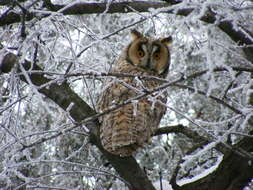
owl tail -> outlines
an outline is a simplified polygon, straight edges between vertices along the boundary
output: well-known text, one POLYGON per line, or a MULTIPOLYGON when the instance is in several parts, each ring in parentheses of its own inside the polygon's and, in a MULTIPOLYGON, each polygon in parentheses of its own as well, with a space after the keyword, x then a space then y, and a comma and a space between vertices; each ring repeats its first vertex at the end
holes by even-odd
POLYGON ((131 156, 135 152, 136 152, 138 148, 143 147, 147 142, 150 138, 151 134, 151 130, 145 127, 148 126, 147 122, 147 118, 143 116, 143 112, 138 112, 133 115, 133 108, 131 104, 130 104, 114 112, 104 120, 107 124, 102 126, 101 135, 102 133, 101 140, 103 145, 105 149, 113 154, 118 155, 123 157, 127 156, 131 156))

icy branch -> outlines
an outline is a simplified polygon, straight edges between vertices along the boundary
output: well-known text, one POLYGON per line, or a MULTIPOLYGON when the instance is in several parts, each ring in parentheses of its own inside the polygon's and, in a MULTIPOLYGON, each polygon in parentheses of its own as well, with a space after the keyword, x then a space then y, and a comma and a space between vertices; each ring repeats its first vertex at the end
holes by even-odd
MULTIPOLYGON (((62 83, 61 85, 55 84, 51 84, 49 88, 43 88, 38 91, 43 94, 52 100, 62 108, 66 110, 73 101, 74 104, 72 108, 69 113, 71 116, 78 124, 63 131, 66 132, 71 130, 78 126, 79 122, 84 123, 89 129, 91 133, 91 142, 99 148, 99 149, 112 165, 120 175, 124 179, 131 185, 133 189, 140 190, 144 188, 148 190, 154 190, 154 187, 148 179, 146 175, 133 157, 122 158, 111 154, 104 150, 100 142, 97 131, 99 127, 99 124, 97 118, 101 115, 94 113, 96 112, 74 92, 71 89, 67 83, 62 83), (131 168, 131 170, 128 169, 131 168)), ((30 74, 30 80, 34 85, 40 86, 47 82, 51 81, 39 74, 30 74)), ((42 138, 31 144, 22 147, 21 150, 25 150, 27 148, 32 147, 39 144, 51 139, 56 138, 64 133, 60 131, 46 138, 42 138)), ((31 67, 31 62, 26 61, 23 65, 27 70, 31 67)), ((41 68, 35 64, 33 64, 33 69, 37 70, 41 70, 41 68)), ((18 60, 19 59, 14 59, 14 63, 11 63, 11 65, 16 65, 18 60)), ((26 78, 21 75, 20 78, 26 82, 27 82, 26 78)), ((4 65, 9 64, 6 58, 2 60, 5 60, 4 65)), ((13 61, 12 56, 8 56, 10 57, 9 61, 13 61)), ((104 114, 108 113, 111 110, 107 110, 104 114)))
MULTIPOLYGON (((106 2, 102 3, 92 2, 80 2, 72 3, 71 6, 62 4, 62 5, 57 4, 53 4, 49 1, 45 1, 45 5, 48 10, 52 12, 51 13, 44 13, 42 17, 46 17, 51 15, 55 12, 59 12, 60 14, 67 15, 91 14, 104 13, 105 10, 107 10, 106 14, 107 13, 124 13, 133 12, 133 9, 140 12, 148 12, 149 8, 160 8, 168 6, 170 4, 162 2, 153 1, 149 2, 145 1, 121 2, 117 2, 113 3, 107 8, 107 4, 106 2), (128 7, 132 7, 132 9, 130 8, 128 7)), ((0 17, 0 26, 6 25, 18 22, 20 22, 21 14, 23 13, 18 13, 10 11, 0 17)), ((28 21, 32 19, 38 15, 42 13, 41 12, 34 10, 29 12, 28 12, 26 16, 26 20, 28 21)))

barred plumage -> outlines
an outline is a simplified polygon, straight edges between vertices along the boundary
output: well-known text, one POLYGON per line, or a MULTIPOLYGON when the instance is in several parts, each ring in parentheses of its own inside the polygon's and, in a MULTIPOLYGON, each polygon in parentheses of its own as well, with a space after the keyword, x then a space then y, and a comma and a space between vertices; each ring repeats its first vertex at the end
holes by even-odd
MULTIPOLYGON (((100 118, 101 123, 100 134, 102 144, 106 150, 114 154, 122 156, 131 156, 138 148, 142 147, 149 142, 154 131, 159 125, 161 119, 166 111, 166 107, 162 106, 161 104, 150 101, 148 95, 146 97, 117 109, 105 115, 100 118)), ((138 31, 131 31, 134 39, 127 47, 119 59, 112 71, 113 72, 129 73, 140 76, 143 75, 149 75, 164 78, 167 76, 169 64, 170 64, 170 56, 168 46, 171 41, 171 37, 156 40, 144 37, 138 31), (161 57, 158 60, 157 56, 161 57)), ((141 86, 139 81, 134 78, 128 77, 117 79, 108 79, 106 82, 107 86, 100 97, 98 105, 98 110, 103 111, 114 105, 119 105, 127 100, 135 97, 141 93, 145 89, 151 90, 162 84, 158 81, 145 79, 141 79, 141 86)), ((165 93, 164 93, 156 98, 165 103, 166 103, 167 98, 165 93)))

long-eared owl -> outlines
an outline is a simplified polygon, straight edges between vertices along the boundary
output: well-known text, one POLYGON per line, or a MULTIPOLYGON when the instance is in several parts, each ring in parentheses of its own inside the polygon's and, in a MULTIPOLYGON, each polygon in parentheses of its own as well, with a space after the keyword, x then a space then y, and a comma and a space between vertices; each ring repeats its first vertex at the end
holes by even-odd
MULTIPOLYGON (((161 119, 166 111, 166 107, 157 102, 161 100, 164 104, 167 101, 166 92, 157 92, 121 107, 109 113, 104 115, 99 118, 101 123, 100 132, 101 143, 106 150, 113 154, 121 156, 131 156, 139 148, 143 146, 150 141, 152 135, 159 125, 161 119)), ((165 78, 167 76, 170 63, 170 56, 169 45, 171 44, 172 40, 171 36, 157 39, 152 39, 144 36, 134 29, 131 33, 133 39, 122 54, 113 68, 112 72, 132 74, 138 76, 153 76, 161 78, 165 78)), ((145 92, 145 90, 151 90, 162 84, 157 80, 153 80, 145 78, 143 79, 136 77, 123 77, 118 79, 113 78, 107 79, 104 91, 103 91, 98 103, 98 110, 102 112, 114 105, 118 105, 145 92)))

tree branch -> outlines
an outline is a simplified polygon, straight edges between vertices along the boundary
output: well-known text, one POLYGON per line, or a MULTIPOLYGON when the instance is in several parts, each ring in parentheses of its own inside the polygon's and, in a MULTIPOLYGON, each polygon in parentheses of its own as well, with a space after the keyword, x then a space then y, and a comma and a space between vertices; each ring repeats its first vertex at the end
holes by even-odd
MULTIPOLYGON (((215 148, 224 154, 223 159, 216 171, 197 181, 183 185, 184 186, 178 186, 176 182, 176 177, 178 172, 180 168, 180 165, 178 165, 173 176, 171 180, 171 184, 174 190, 190 190, 194 189, 198 190, 219 189, 230 190, 234 190, 243 189, 251 179, 253 175, 253 165, 251 164, 252 156, 249 157, 245 156, 239 156, 237 150, 241 152, 253 152, 253 138, 248 136, 242 140, 235 146, 230 148, 226 147, 223 143, 218 143, 215 148)), ((176 126, 164 127, 156 129, 155 135, 158 135, 172 133, 181 133, 192 139, 203 146, 211 142, 211 141, 188 128, 182 125, 178 125, 176 126)), ((250 133, 253 134, 253 132, 250 133)))
POLYGON ((185 126, 184 126, 180 124, 179 125, 173 126, 168 126, 159 128, 155 131, 154 136, 166 134, 173 133, 181 133, 190 138, 197 143, 206 143, 206 145, 209 141, 204 137, 199 135, 197 132, 193 131, 185 126))
MULTIPOLYGON (((112 155, 104 150, 100 142, 99 138, 97 134, 98 124, 99 126, 97 119, 92 121, 88 122, 87 126, 92 133, 91 134, 92 143, 96 145, 99 149, 105 156, 120 175, 120 176, 132 185, 132 189, 143 189, 144 186, 146 190, 154 188, 133 157, 122 158, 117 156, 112 155), (131 167, 131 170, 128 168, 131 167)), ((83 100, 70 89, 67 83, 63 83, 59 85, 55 83, 52 83, 49 88, 43 88, 38 91, 45 95, 56 103, 65 110, 73 101, 74 105, 70 111, 70 115, 78 122, 82 121, 86 118, 95 114, 95 111, 88 106, 83 100)), ((157 130, 156 135, 163 134, 169 132, 180 132, 191 138, 196 140, 198 138, 200 141, 208 143, 211 142, 182 126, 178 126, 172 129, 167 128, 161 128, 157 130)), ((2 58, 0 65, 1 72, 10 72, 11 68, 18 62, 18 57, 11 53, 6 53, 2 58)), ((44 77, 43 72, 36 64, 33 64, 34 73, 28 73, 30 78, 34 85, 40 86, 46 83, 50 83, 50 80, 44 77)), ((235 159, 234 161, 238 162, 238 157, 241 158, 241 156, 238 156, 236 149, 226 147, 223 143, 219 143, 216 147, 217 149, 225 154, 225 156, 230 155, 235 159)), ((246 143, 241 143, 245 149, 251 151, 253 142, 252 138, 245 138, 246 143)), ((200 183, 195 182, 190 184, 185 185, 179 188, 177 186, 173 187, 180 190, 185 188, 188 189, 196 188, 195 185, 200 183)), ((249 177, 252 173, 246 171, 240 179, 241 183, 245 184, 245 177, 249 177)), ((31 63, 29 61, 25 61, 22 65, 27 70, 31 67, 31 63)), ((208 180, 210 176, 214 177, 215 174, 211 174, 202 180, 208 180)), ((246 157, 242 156, 243 161, 250 160, 250 157, 246 157)), ((20 78, 26 82, 26 78, 21 73, 20 78)), ((248 165, 242 168, 245 169, 252 169, 250 165, 248 165)), ((242 171, 238 167, 234 167, 236 169, 242 171)), ((183 79, 177 79, 180 81, 183 79)), ((174 181, 172 184, 176 184, 174 181)))
MULTIPOLYGON (((209 98, 224 106, 228 108, 237 114, 243 114, 242 111, 230 105, 224 101, 223 100, 211 95, 209 95, 208 98, 209 98)), ((195 88, 185 85, 179 84, 175 84, 173 85, 181 88, 186 89, 190 91, 195 92, 202 95, 206 96, 206 93, 204 91, 193 89, 195 88)))
MULTIPOLYGON (((212 189, 240 189, 253 177, 253 170, 252 165, 249 164, 249 158, 242 158, 233 151, 231 150, 224 155, 224 158, 217 170, 198 181, 178 187, 175 186, 174 189, 184 190, 193 189, 199 190, 212 189)), ((104 150, 100 143, 98 136, 96 136, 96 132, 92 133, 94 143, 108 159, 120 175, 132 185, 132 189, 154 189, 152 185, 137 163, 135 159, 131 157, 122 159, 122 158, 113 156, 104 150), (127 171, 132 170, 131 173, 127 171)), ((65 109, 69 106, 71 102, 75 103, 74 107, 70 111, 71 116, 77 121, 80 121, 96 112, 88 106, 82 99, 71 90, 67 83, 60 84, 52 84, 49 89, 44 88, 39 91, 51 99, 64 109, 65 109)), ((238 26, 227 20, 219 21, 216 20, 216 14, 210 10, 199 19, 208 23, 214 23, 235 42, 242 47, 247 59, 253 64, 253 41, 251 40, 253 35, 248 31, 238 26)), ((76 7, 76 10, 72 8, 76 6, 75 4, 69 6, 61 5, 54 5, 50 8, 48 5, 48 10, 55 11, 66 15, 71 14, 84 14, 103 13, 106 9, 106 3, 101 3, 91 4, 85 3, 80 3, 83 5, 77 4, 83 8, 76 7), (84 4, 89 5, 89 12, 85 8, 84 4)), ((129 4, 121 4, 112 3, 107 12, 108 13, 124 13, 133 11, 134 9, 140 12, 146 12, 150 7, 157 8, 166 7, 171 5, 166 3, 153 5, 149 4, 151 2, 146 2, 141 5, 136 3, 140 2, 129 2, 129 4), (128 9, 129 5, 133 9, 128 9), (149 6, 141 7, 148 4, 149 6)), ((20 22, 21 14, 10 11, 0 17, 0 26, 8 25, 13 23, 20 22)), ((13 53, 7 60, 2 59, 2 65, 0 62, 0 70, 3 72, 8 72, 18 60, 13 53)), ((246 137, 236 145, 248 152, 252 152, 253 139, 246 137)), ((30 74, 31 80, 35 85, 41 85, 51 81, 39 74, 30 74)), ((185 16, 192 14, 193 9, 185 9, 175 10, 171 9, 165 13, 170 13, 185 16)), ((88 124, 88 127, 92 130, 97 129, 98 125, 98 121, 93 121, 88 124)), ((36 12, 28 12, 25 19, 28 21, 36 17, 36 12)), ((29 62, 25 62, 23 67, 29 68, 31 64, 29 62)), ((33 69, 42 70, 37 65, 33 65, 33 69)), ((52 14, 44 14, 43 17, 48 16, 52 14)), ((25 78, 21 76, 21 80, 25 80, 25 78)))
MULTIPOLYGON (((237 190, 242 189, 251 181, 253 174, 253 166, 248 158, 239 156, 232 150, 231 150, 225 154, 222 161, 217 169, 212 173, 202 178, 197 181, 180 186, 176 185, 175 178, 171 182, 174 190, 193 190, 191 189, 198 190, 218 189, 229 190, 237 190)), ((248 152, 253 152, 253 138, 245 137, 241 142, 236 145, 236 147, 239 147, 244 150, 248 152)))
MULTIPOLYGON (((136 161, 133 157, 126 157, 122 158, 118 156, 113 155, 103 149, 98 135, 98 131, 99 125, 98 120, 94 120, 85 124, 89 129, 91 133, 91 139, 92 143, 98 147, 98 148, 111 164, 123 179, 125 179, 130 185, 130 190, 155 190, 152 184, 147 177, 136 161)), ((63 109, 66 110, 71 103, 75 103, 69 112, 72 118, 77 122, 79 122, 95 114, 95 111, 74 92, 71 89, 68 84, 65 82, 60 85, 53 83, 49 87, 45 88, 39 89, 39 92, 43 94, 57 104, 63 109)), ((9 72, 14 65, 18 64, 18 57, 11 53, 5 53, 1 59, 0 66, 1 72, 9 72)), ((40 86, 51 81, 42 75, 37 73, 29 74, 31 82, 35 85, 40 86)), ((42 70, 39 66, 28 61, 26 61, 21 65, 27 70, 29 69, 41 71, 42 70)), ((28 82, 25 77, 21 73, 20 77, 24 82, 28 82)))
MULTIPOLYGON (((133 10, 140 12, 147 12, 151 8, 162 8, 168 6, 172 4, 175 4, 175 1, 171 0, 171 3, 167 3, 154 1, 149 2, 145 1, 122 2, 111 3, 109 7, 107 7, 107 3, 87 2, 81 2, 69 4, 65 5, 53 4, 49 1, 45 1, 45 5, 47 9, 53 13, 55 12, 59 12, 60 14, 67 15, 89 14, 93 14, 102 13, 106 11, 106 13, 127 13, 135 11, 133 10)), ((20 13, 12 12, 12 11, 7 14, 1 16, 0 19, 0 26, 8 25, 11 24, 16 23, 21 21, 22 14, 20 13)), ((28 21, 36 17, 36 12, 29 12, 26 16, 26 21, 28 21)), ((44 17, 50 16, 50 14, 43 14, 43 18, 44 17)))
MULTIPOLYGON (((112 3, 108 8, 106 3, 90 3, 84 2, 78 3, 74 3, 70 5, 57 5, 51 4, 49 0, 45 1, 45 5, 49 10, 54 12, 58 11, 60 13, 64 15, 91 14, 102 13, 106 10, 106 13, 124 13, 133 12, 133 10, 140 12, 147 12, 151 8, 161 8, 166 7, 177 4, 182 3, 182 1, 171 0, 167 0, 168 3, 158 2, 153 1, 153 2, 140 1, 128 2, 120 2, 112 3)), ((253 40, 252 42, 253 35, 251 32, 235 24, 229 20, 219 21, 215 18, 217 17, 216 13, 210 9, 199 19, 208 23, 216 23, 218 27, 230 37, 234 41, 241 46, 245 54, 247 59, 253 64, 253 40)), ((1 15, 0 20, 0 26, 8 25, 14 23, 21 21, 22 13, 16 13, 11 11, 6 14, 1 15)), ((165 13, 170 13, 183 16, 187 16, 191 14, 194 9, 192 8, 187 8, 185 9, 170 9, 169 11, 165 11, 165 13)), ((26 15, 26 22, 36 17, 36 12, 28 12, 26 15)), ((44 14, 43 17, 49 16, 51 14, 44 14)))
MULTIPOLYGON (((153 93, 153 91, 161 90, 166 88, 170 86, 176 86, 185 89, 187 89, 193 92, 197 92, 197 93, 205 96, 207 94, 201 90, 197 90, 191 87, 185 85, 179 84, 177 83, 198 77, 208 72, 208 70, 204 70, 202 71, 196 72, 187 76, 183 77, 179 77, 179 78, 172 81, 171 81, 157 77, 145 75, 136 75, 127 73, 107 72, 99 72, 101 73, 95 72, 82 72, 65 74, 63 73, 50 72, 34 71, 30 71, 27 73, 36 73, 52 75, 57 75, 64 76, 64 78, 81 76, 92 77, 109 77, 107 76, 120 78, 129 77, 133 78, 138 77, 139 79, 152 80, 160 81, 160 82, 164 84, 160 86, 152 91, 146 93, 142 95, 138 96, 134 98, 136 100, 142 98, 142 97, 147 95, 147 93, 153 93)), ((230 109, 234 112, 238 114, 242 114, 242 111, 230 105, 223 100, 211 95, 207 97, 221 104, 225 107, 229 108, 230 109)), ((233 70, 238 71, 250 72, 251 73, 253 72, 253 68, 236 67, 232 67, 233 70)), ((213 72, 226 71, 227 71, 227 68, 219 67, 213 69, 213 72)), ((8 65, 4 66, 7 67, 8 69, 8 65)), ((1 64, 0 66, 0 71, 1 69, 1 64)), ((2 68, 5 69, 4 67, 2 68)), ((118 105, 121 106, 123 105, 118 105)))
MULTIPOLYGON (((14 4, 12 3, 16 3, 12 1, 14 0, 1 0, 0 2, 0 6, 9 5, 14 4)), ((20 3, 23 2, 28 1, 26 0, 15 0, 20 3)))
MULTIPOLYGON (((193 131, 187 127, 182 125, 177 125, 175 126, 171 126, 158 128, 155 132, 154 136, 159 135, 171 133, 179 133, 183 134, 197 143, 200 143, 202 147, 203 146, 213 142, 214 140, 211 138, 202 136, 197 133, 198 132, 193 131)), ((226 155, 229 153, 230 155, 231 151, 237 155, 237 156, 242 157, 249 160, 253 161, 253 155, 252 155, 238 145, 239 143, 235 146, 232 146, 228 144, 225 142, 218 141, 217 145, 215 146, 216 150, 217 150, 225 155, 226 155)), ((252 136, 248 135, 246 137, 250 139, 253 139, 252 136)), ((246 149, 253 149, 253 147, 250 146, 246 149)))
MULTIPOLYGON (((106 3, 88 2, 81 2, 75 3, 70 6, 64 5, 54 5, 50 6, 55 8, 51 11, 58 11, 62 9, 61 13, 65 15, 87 14, 92 14, 101 13, 105 12, 110 14, 113 13, 127 13, 135 11, 140 12, 147 12, 151 8, 156 8, 154 9, 165 7, 169 5, 171 5, 171 3, 167 3, 156 1, 149 1, 151 2, 143 1, 134 1, 130 2, 124 1, 126 2, 119 2, 111 3, 110 5, 105 2, 106 3), (67 7, 66 9, 64 8, 67 7)), ((49 9, 50 11, 50 7, 48 7, 49 9)))
MULTIPOLYGON (((214 24, 214 23, 225 33, 235 42, 240 46, 242 46, 242 48, 248 61, 250 61, 253 65, 253 36, 252 32, 249 31, 238 25, 237 25, 230 20, 223 19, 223 21, 218 20, 215 18, 220 17, 214 12, 210 10, 212 9, 210 9, 199 19, 207 23, 214 24)), ((187 16, 191 14, 194 10, 193 8, 186 8, 184 9, 172 9, 168 11, 165 12, 167 13, 174 14, 183 16, 187 16)))

